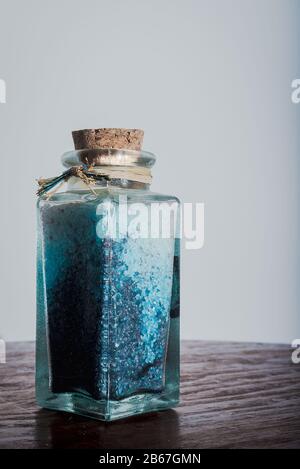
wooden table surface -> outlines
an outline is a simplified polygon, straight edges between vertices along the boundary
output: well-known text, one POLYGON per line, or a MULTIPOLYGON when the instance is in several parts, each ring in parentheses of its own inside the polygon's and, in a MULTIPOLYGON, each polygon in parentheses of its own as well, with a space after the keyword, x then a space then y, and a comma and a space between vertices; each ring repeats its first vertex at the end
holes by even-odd
POLYGON ((0 365, 0 448, 93 448, 104 449, 123 448, 163 449, 178 448, 300 448, 300 364, 296 365, 291 362, 291 348, 286 345, 277 345, 188 341, 182 343, 181 404, 177 409, 110 423, 105 423, 70 414, 41 409, 36 406, 34 394, 34 343, 7 343, 7 363, 0 365))

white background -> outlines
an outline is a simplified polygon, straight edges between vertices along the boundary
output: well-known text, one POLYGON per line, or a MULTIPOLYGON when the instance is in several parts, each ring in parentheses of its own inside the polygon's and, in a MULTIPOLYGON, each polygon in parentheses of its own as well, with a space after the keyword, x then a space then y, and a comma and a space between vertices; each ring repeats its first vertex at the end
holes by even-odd
POLYGON ((34 339, 35 324, 35 177, 56 175, 61 171, 60 154, 72 148, 71 129, 92 127, 139 127, 145 129, 145 148, 158 154, 153 190, 175 194, 185 202, 204 202, 206 207, 205 247, 198 251, 182 251, 182 338, 288 342, 300 335, 299 255, 299 165, 300 105, 291 104, 291 81, 300 76, 299 49, 299 1, 283 0, 153 0, 149 1, 131 0, 65 0, 46 2, 35 0, 0 0, 0 77, 7 83, 7 104, 0 104, 1 198, 0 335, 7 340, 34 339))

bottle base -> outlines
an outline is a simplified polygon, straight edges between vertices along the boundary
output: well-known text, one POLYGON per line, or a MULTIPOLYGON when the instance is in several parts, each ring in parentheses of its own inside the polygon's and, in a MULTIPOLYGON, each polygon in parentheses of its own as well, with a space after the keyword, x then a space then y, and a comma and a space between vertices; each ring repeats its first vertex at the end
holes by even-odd
POLYGON ((60 411, 68 412, 95 419, 102 421, 112 421, 130 417, 132 416, 170 409, 176 407, 179 403, 178 391, 170 393, 149 394, 149 393, 135 395, 118 401, 110 400, 95 400, 87 396, 77 393, 72 393, 54 394, 48 395, 46 399, 37 398, 38 405, 44 408, 60 411))

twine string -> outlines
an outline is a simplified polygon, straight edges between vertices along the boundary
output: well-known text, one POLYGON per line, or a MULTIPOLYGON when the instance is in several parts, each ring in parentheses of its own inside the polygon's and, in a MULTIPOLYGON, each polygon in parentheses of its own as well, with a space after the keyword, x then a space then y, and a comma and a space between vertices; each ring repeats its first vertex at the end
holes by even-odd
POLYGON ((98 181, 104 182, 110 181, 112 179, 126 179, 149 184, 152 179, 150 168, 140 167, 118 166, 114 167, 110 166, 94 167, 90 167, 83 165, 81 166, 74 166, 63 172, 61 175, 47 179, 43 178, 37 180, 39 187, 37 191, 37 195, 40 196, 47 194, 47 198, 49 198, 55 193, 72 177, 76 177, 86 184, 91 191, 95 194, 93 187, 98 181))

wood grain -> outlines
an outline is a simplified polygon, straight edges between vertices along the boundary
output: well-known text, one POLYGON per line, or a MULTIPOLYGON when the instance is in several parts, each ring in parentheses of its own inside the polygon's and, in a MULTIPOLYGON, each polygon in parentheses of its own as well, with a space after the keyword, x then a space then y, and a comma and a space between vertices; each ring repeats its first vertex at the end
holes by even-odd
POLYGON ((182 389, 181 406, 177 409, 110 423, 104 423, 69 414, 39 409, 35 403, 34 392, 34 343, 10 343, 7 347, 7 364, 0 364, 0 448, 96 448, 100 449, 127 448, 191 448, 300 448, 300 366, 291 363, 291 349, 285 345, 201 342, 182 343, 182 389))

